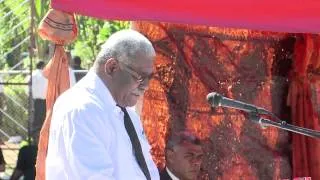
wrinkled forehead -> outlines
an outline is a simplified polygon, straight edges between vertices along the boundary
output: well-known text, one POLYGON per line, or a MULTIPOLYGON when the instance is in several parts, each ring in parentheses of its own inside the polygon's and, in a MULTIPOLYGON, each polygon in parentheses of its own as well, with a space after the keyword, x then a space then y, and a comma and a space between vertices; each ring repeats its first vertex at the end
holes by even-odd
POLYGON ((153 65, 155 57, 153 56, 142 54, 137 54, 135 59, 131 59, 132 64, 130 64, 131 67, 135 69, 145 73, 148 74, 153 72, 153 65))

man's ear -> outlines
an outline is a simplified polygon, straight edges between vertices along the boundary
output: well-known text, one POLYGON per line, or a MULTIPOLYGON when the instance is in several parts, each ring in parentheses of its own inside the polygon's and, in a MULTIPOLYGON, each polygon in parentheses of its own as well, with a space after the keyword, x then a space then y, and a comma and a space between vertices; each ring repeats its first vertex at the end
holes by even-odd
POLYGON ((111 76, 115 73, 114 72, 118 71, 120 69, 118 61, 117 62, 114 58, 109 58, 105 63, 104 65, 104 69, 105 73, 111 76))
POLYGON ((166 161, 172 163, 171 161, 174 159, 174 157, 173 159, 174 153, 172 149, 166 149, 166 161))

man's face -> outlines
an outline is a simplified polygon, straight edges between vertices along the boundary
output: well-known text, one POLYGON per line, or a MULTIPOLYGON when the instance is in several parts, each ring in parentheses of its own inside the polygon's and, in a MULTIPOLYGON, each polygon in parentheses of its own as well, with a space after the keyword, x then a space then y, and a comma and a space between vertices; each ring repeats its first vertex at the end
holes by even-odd
POLYGON ((167 152, 167 166, 172 173, 180 179, 192 180, 197 179, 197 178, 200 171, 201 162, 202 164, 203 151, 200 145, 196 145, 189 142, 184 142, 179 145, 175 146, 172 150, 168 149, 167 152))
POLYGON ((120 70, 121 68, 121 73, 118 78, 117 81, 118 86, 117 97, 118 104, 122 106, 134 106, 137 102, 148 86, 149 82, 150 79, 153 72, 153 57, 141 57, 137 60, 133 60, 134 64, 127 64, 120 62, 119 61, 120 70))

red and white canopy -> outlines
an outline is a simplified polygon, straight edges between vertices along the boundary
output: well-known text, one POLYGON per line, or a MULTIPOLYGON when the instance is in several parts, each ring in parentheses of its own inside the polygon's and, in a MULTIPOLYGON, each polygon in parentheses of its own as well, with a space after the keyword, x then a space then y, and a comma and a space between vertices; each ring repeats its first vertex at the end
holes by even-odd
POLYGON ((58 0, 52 0, 51 4, 54 9, 77 13, 83 15, 104 19, 121 20, 142 20, 194 24, 220 27, 243 28, 258 30, 299 33, 320 33, 320 1, 316 0, 221 0, 217 1, 213 0, 161 0, 159 1, 145 0, 58 0))

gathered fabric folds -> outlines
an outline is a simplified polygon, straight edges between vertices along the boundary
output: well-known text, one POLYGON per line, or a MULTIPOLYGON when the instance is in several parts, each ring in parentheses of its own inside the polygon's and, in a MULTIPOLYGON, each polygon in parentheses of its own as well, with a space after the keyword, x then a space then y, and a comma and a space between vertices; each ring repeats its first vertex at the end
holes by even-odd
POLYGON ((146 134, 152 147, 152 153, 159 167, 165 167, 165 158, 164 154, 167 138, 172 133, 187 129, 200 139, 205 153, 202 164, 200 179, 290 179, 292 174, 290 163, 290 144, 288 132, 272 127, 264 129, 257 124, 250 121, 242 112, 227 108, 211 108, 206 99, 207 93, 216 92, 225 96, 266 108, 279 116, 286 114, 285 110, 286 98, 287 75, 285 71, 289 72, 290 66, 283 66, 290 61, 285 54, 284 47, 278 45, 287 39, 287 34, 283 33, 264 32, 245 29, 220 28, 204 26, 196 26, 179 24, 148 22, 134 22, 132 27, 147 36, 152 42, 156 50, 157 54, 154 66, 154 78, 150 80, 149 88, 145 93, 141 105, 141 116, 146 134))
POLYGON ((38 147, 38 151, 36 163, 36 180, 45 180, 45 165, 48 145, 49 133, 52 111, 54 103, 59 96, 70 87, 68 64, 69 60, 67 56, 63 46, 74 41, 77 36, 77 28, 74 16, 73 14, 65 13, 54 9, 50 9, 49 11, 40 23, 38 31, 41 38, 45 40, 48 40, 55 44, 53 57, 45 67, 43 72, 45 76, 48 80, 48 85, 46 99, 46 105, 47 111, 46 118, 42 127, 40 134, 38 147))
MULTIPOLYGON (((288 96, 287 103, 291 108, 291 112, 292 120, 294 125, 320 131, 320 105, 319 107, 320 99, 320 36, 307 34, 298 38, 295 45, 294 61, 291 74, 291 81, 288 96)), ((296 134, 293 134, 292 141, 292 152, 293 174, 296 177, 308 176, 313 178, 311 179, 320 179, 320 141, 313 138, 308 137, 296 134)))

